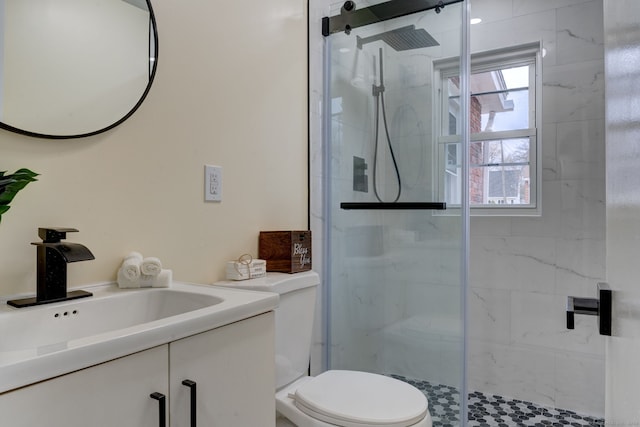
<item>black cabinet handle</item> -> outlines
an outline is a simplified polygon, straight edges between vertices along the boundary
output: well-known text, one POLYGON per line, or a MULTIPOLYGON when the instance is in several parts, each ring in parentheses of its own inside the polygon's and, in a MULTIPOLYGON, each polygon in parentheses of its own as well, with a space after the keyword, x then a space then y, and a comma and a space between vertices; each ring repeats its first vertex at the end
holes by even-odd
POLYGON ((187 379, 182 381, 182 384, 190 388, 190 427, 196 427, 196 391, 197 387, 196 382, 191 380, 187 379))
POLYGON ((153 399, 159 401, 159 427, 166 427, 166 397, 163 393, 155 392, 149 396, 153 399))

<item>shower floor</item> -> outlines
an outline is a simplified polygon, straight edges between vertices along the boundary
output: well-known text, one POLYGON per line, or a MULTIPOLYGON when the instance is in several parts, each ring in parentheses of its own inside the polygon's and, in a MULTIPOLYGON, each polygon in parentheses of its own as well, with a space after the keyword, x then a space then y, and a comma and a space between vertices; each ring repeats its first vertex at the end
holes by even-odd
MULTIPOLYGON (((595 427, 604 427, 604 420, 588 416, 584 416, 568 410, 546 407, 524 401, 505 398, 495 395, 489 395, 479 392, 470 392, 468 406, 468 427, 516 427, 527 426, 544 427, 567 426, 580 427, 584 426, 595 427)), ((396 375, 390 376, 409 383, 419 389, 427 396, 434 427, 459 427, 458 415, 459 409, 457 388, 431 383, 421 380, 415 380, 396 375)))

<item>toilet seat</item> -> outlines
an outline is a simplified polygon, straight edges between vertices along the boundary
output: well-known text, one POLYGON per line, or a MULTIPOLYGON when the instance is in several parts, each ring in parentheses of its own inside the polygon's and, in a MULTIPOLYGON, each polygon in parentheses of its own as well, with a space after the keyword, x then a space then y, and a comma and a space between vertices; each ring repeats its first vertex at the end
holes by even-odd
POLYGON ((387 427, 410 427, 423 420, 428 413, 428 402, 424 394, 414 387, 401 381, 381 375, 355 371, 332 370, 323 373, 299 386, 292 396, 298 409, 309 416, 335 426, 346 427, 382 426, 387 427))

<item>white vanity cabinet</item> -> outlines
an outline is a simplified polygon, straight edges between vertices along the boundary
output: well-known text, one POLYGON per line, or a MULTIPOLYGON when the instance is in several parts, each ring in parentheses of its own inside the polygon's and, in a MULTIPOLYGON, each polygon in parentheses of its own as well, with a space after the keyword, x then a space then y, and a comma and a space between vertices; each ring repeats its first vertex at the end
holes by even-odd
POLYGON ((170 415, 171 427, 190 427, 191 411, 191 389, 181 383, 186 379, 196 383, 196 399, 195 407, 198 427, 267 427, 275 425, 274 318, 271 312, 170 343, 169 371, 171 380, 170 389, 170 415))
POLYGON ((198 427, 269 427, 275 425, 274 323, 273 312, 269 312, 101 364, 0 394, 0 425, 16 427, 162 427, 159 414, 160 402, 149 397, 154 391, 165 395, 166 427, 192 427, 192 389, 182 384, 186 379, 195 383, 195 400, 193 404, 198 427))
POLYGON ((158 412, 158 403, 149 397, 151 392, 158 391, 166 394, 168 381, 167 361, 168 357, 168 345, 162 345, 145 351, 8 392, 0 395, 0 412, 2 419, 0 425, 15 427, 128 427, 157 426, 158 412))

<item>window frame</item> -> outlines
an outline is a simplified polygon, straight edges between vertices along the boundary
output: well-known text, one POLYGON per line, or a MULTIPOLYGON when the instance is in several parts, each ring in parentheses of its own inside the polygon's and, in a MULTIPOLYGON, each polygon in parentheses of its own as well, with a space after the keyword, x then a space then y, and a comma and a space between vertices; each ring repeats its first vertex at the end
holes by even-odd
MULTIPOLYGON (((526 65, 530 65, 529 82, 529 128, 504 131, 470 133, 470 143, 484 141, 492 141, 529 138, 529 175, 530 205, 511 204, 479 205, 470 204, 471 216, 540 216, 542 212, 542 145, 541 141, 542 131, 542 46, 541 41, 527 44, 472 54, 470 70, 472 74, 526 65)), ((435 120, 437 124, 434 129, 434 156, 436 163, 434 182, 440 200, 445 200, 446 174, 451 174, 451 168, 447 168, 448 145, 461 142, 460 122, 456 124, 457 130, 456 135, 445 135, 449 128, 450 100, 448 94, 448 79, 460 75, 459 57, 435 61, 433 65, 434 85, 437 89, 434 93, 434 105, 438 106, 435 113, 435 120)), ((448 209, 456 210, 461 207, 457 204, 448 204, 448 209)), ((462 164, 460 157, 457 165, 462 164)), ((462 150, 457 150, 459 157, 462 150)), ((459 180, 457 187, 461 187, 459 180)))

